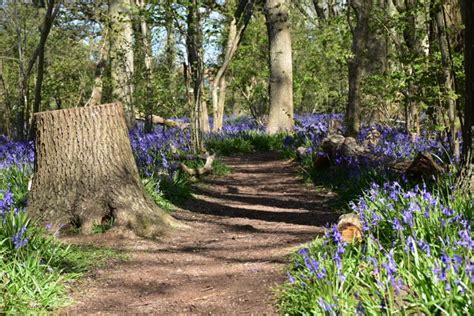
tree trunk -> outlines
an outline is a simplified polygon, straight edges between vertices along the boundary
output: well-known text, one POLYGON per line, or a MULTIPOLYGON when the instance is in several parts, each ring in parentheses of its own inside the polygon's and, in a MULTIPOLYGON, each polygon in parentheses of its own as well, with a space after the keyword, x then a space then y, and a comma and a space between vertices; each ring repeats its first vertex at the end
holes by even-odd
MULTIPOLYGON (((204 133, 210 133, 209 117, 207 103, 207 101, 205 97, 201 98, 200 107, 200 113, 199 111, 200 125, 201 131, 204 133)), ((203 83, 201 86, 202 95, 205 96, 206 95, 204 85, 203 83)))
POLYGON ((465 25, 464 39, 465 45, 464 51, 465 61, 466 86, 465 95, 464 123, 463 138, 463 155, 461 175, 460 179, 461 189, 474 197, 474 22, 472 18, 474 15, 474 1, 470 0, 463 0, 462 5, 463 17, 465 25))
POLYGON ((223 118, 225 101, 226 83, 226 72, 231 59, 232 58, 237 47, 237 28, 235 16, 230 23, 226 47, 225 49, 224 60, 223 64, 218 71, 212 83, 212 88, 211 95, 212 93, 213 123, 213 131, 216 132, 221 130, 223 126, 223 118))
MULTIPOLYGON (((40 40, 28 62, 26 69, 23 63, 25 55, 23 44, 24 41, 21 34, 22 32, 21 23, 17 20, 16 30, 19 66, 19 80, 20 92, 19 103, 21 106, 22 110, 17 123, 18 137, 25 138, 29 136, 32 119, 33 110, 31 107, 29 97, 29 79, 40 54, 44 54, 45 45, 54 19, 59 11, 59 2, 54 13, 51 12, 54 6, 54 0, 50 0, 48 3, 48 7, 41 29, 40 40)), ((15 16, 14 18, 19 19, 19 14, 17 8, 17 3, 13 1, 15 16)), ((40 65, 38 69, 42 69, 44 67, 40 65)))
POLYGON ((226 73, 231 61, 237 50, 246 28, 250 20, 256 0, 247 1, 245 0, 239 0, 238 6, 229 26, 229 30, 224 54, 223 63, 216 75, 212 84, 212 103, 214 118, 214 122, 213 131, 217 132, 222 129, 227 85, 226 80, 226 73))
POLYGON ((111 20, 111 32, 110 36, 111 42, 111 50, 110 54, 112 67, 112 78, 113 94, 116 99, 123 103, 128 127, 131 128, 134 124, 133 83, 134 64, 133 45, 133 31, 131 17, 131 0, 112 0, 109 7, 109 13, 111 20))
POLYGON ((131 149, 123 108, 119 103, 105 105, 35 113, 36 138, 35 143, 35 169, 29 199, 29 213, 44 223, 49 223, 56 227, 64 225, 80 228, 82 233, 87 234, 92 233, 94 226, 112 220, 115 225, 132 229, 138 236, 153 237, 159 235, 168 226, 176 224, 173 218, 158 208, 144 192, 131 149))
MULTIPOLYGON (((45 53, 46 43, 49 34, 52 27, 53 22, 57 15, 59 11, 60 1, 55 7, 55 0, 49 0, 47 4, 47 9, 43 25, 41 32, 40 40, 38 48, 38 57, 37 74, 35 88, 35 97, 33 107, 33 113, 41 111, 41 103, 42 87, 44 75, 44 69, 45 53)), ((32 136, 32 131, 31 129, 30 136, 32 136)))
POLYGON ((188 52, 188 62, 190 69, 193 95, 192 106, 192 138, 193 148, 196 153, 200 152, 203 146, 202 143, 202 110, 202 94, 203 68, 202 40, 201 19, 198 2, 197 0, 192 0, 188 6, 187 19, 187 31, 186 44, 188 52))
POLYGON ((176 62, 176 37, 174 25, 174 18, 173 11, 171 7, 172 0, 167 0, 167 4, 164 9, 165 11, 165 24, 167 36, 166 39, 166 58, 165 56, 166 64, 166 73, 168 86, 171 91, 175 91, 176 62))
POLYGON ((319 0, 312 0, 313 4, 315 10, 319 20, 323 21, 326 20, 327 16, 327 14, 329 11, 328 9, 326 14, 325 10, 326 11, 323 6, 321 2, 323 1, 319 0))
POLYGON ((10 105, 9 101, 7 88, 3 76, 3 62, 0 58, 0 135, 4 135, 11 136, 10 131, 10 105))
POLYGON ((288 14, 289 0, 266 0, 264 9, 267 23, 267 27, 269 42, 269 66, 270 70, 269 87, 270 110, 267 127, 267 132, 272 133, 285 130, 291 130, 294 124, 293 117, 293 93, 292 54, 291 37, 289 27, 289 18, 288 14))
POLYGON ((372 5, 370 1, 360 0, 350 0, 350 7, 354 10, 356 19, 356 25, 353 31, 352 50, 353 56, 348 60, 349 76, 349 89, 348 102, 346 110, 346 118, 347 132, 349 136, 356 136, 359 132, 361 123, 360 122, 361 83, 365 70, 365 51, 367 47, 369 28, 369 14, 372 5))
POLYGON ((458 130, 456 124, 457 119, 456 110, 456 101, 452 96, 455 92, 453 73, 451 68, 450 49, 448 41, 448 37, 446 27, 443 11, 444 9, 441 4, 437 7, 436 18, 441 56, 442 65, 444 80, 444 92, 447 97, 449 127, 449 136, 451 149, 454 157, 457 160, 460 156, 460 145, 458 139, 458 130))
MULTIPOLYGON (((149 34, 147 20, 142 16, 140 16, 140 28, 142 44, 143 49, 145 72, 144 70, 145 90, 145 102, 144 106, 147 119, 153 114, 154 110, 154 96, 152 82, 152 59, 151 38, 151 34, 149 34)), ((137 7, 142 11, 146 10, 146 5, 145 0, 135 0, 137 7)), ((146 120, 145 125, 145 132, 151 132, 153 127, 151 120, 146 120)))
MULTIPOLYGON (((423 55, 422 43, 420 37, 417 33, 418 16, 417 9, 418 3, 414 0, 392 0, 397 10, 403 17, 404 26, 403 29, 403 36, 407 50, 406 53, 409 57, 410 63, 406 68, 407 77, 411 77, 414 73, 414 69, 413 65, 419 57, 423 55)), ((416 98, 419 88, 416 83, 410 80, 408 86, 406 94, 405 113, 405 130, 415 138, 420 134, 420 128, 418 102, 417 102, 416 98)))
POLYGON ((102 100, 103 92, 103 79, 102 77, 107 65, 109 60, 110 42, 108 39, 108 31, 104 31, 102 35, 103 37, 102 41, 103 41, 101 46, 99 52, 98 60, 96 64, 95 73, 94 85, 92 91, 91 96, 86 105, 95 106, 101 104, 102 100))

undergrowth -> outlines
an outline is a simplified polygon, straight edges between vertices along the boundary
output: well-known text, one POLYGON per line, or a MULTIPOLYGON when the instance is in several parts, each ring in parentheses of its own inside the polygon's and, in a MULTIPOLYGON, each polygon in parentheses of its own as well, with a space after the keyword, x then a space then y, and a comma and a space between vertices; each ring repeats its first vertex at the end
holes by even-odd
POLYGON ((20 314, 41 313, 54 310, 68 303, 67 294, 67 284, 75 280, 83 273, 118 254, 111 250, 72 246, 68 247, 60 243, 56 237, 59 232, 52 234, 47 231, 47 227, 42 227, 31 221, 25 210, 28 180, 31 170, 25 166, 14 166, 0 170, 0 314, 20 314))
POLYGON ((387 182, 382 186, 374 184, 351 204, 351 209, 360 216, 363 229, 363 240, 345 243, 335 225, 328 232, 294 254, 288 273, 288 283, 281 288, 279 299, 279 307, 282 313, 292 315, 308 314, 327 315, 402 315, 409 314, 440 315, 473 314, 474 275, 473 242, 470 224, 474 205, 466 196, 456 195, 452 192, 452 179, 448 178, 430 190, 424 186, 406 190, 396 182, 387 182))
POLYGON ((245 154, 255 152, 279 152, 285 155, 289 155, 287 148, 285 146, 284 141, 288 134, 287 133, 269 134, 255 130, 251 130, 247 131, 243 131, 235 134, 219 134, 211 135, 206 141, 206 148, 224 156, 229 156, 237 154, 245 154))

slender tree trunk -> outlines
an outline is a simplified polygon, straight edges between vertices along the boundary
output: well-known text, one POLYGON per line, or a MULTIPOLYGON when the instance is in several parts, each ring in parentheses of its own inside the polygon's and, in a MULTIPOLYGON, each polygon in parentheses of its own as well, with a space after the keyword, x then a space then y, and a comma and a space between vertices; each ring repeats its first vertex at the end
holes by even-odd
POLYGON ((26 138, 29 136, 29 132, 32 119, 32 111, 29 94, 29 80, 41 51, 44 51, 44 47, 52 25, 48 25, 48 23, 52 23, 46 14, 41 29, 40 40, 26 66, 24 65, 26 40, 22 35, 21 23, 19 21, 19 14, 17 8, 18 4, 15 0, 13 3, 14 7, 14 13, 16 20, 17 49, 18 53, 19 67, 19 80, 20 92, 19 103, 22 110, 17 121, 17 127, 18 133, 17 137, 22 138, 26 138))
POLYGON ((35 149, 35 169, 29 199, 29 214, 42 222, 51 224, 56 227, 67 225, 80 228, 82 233, 89 234, 93 232, 94 225, 103 224, 111 219, 115 225, 131 229, 140 236, 153 237, 161 234, 166 227, 175 224, 171 216, 157 207, 144 192, 131 149, 123 108, 119 103, 105 105, 35 113, 36 134, 35 149))
POLYGON ((461 190, 465 191, 472 197, 474 197, 474 23, 473 19, 474 13, 474 1, 468 0, 462 0, 462 8, 465 27, 464 39, 465 45, 464 49, 466 81, 464 119, 463 142, 463 154, 462 167, 460 179, 461 190))
POLYGON ((44 68, 45 54, 46 42, 54 21, 59 11, 60 1, 55 6, 55 0, 49 0, 47 3, 47 9, 46 14, 44 20, 43 27, 41 31, 40 41, 38 47, 38 58, 37 73, 35 89, 35 97, 33 107, 33 113, 38 113, 41 109, 41 103, 42 87, 44 75, 44 68))
POLYGON ((226 72, 231 59, 234 53, 236 46, 237 30, 236 20, 234 17, 230 23, 227 41, 225 51, 224 60, 223 64, 218 71, 212 83, 212 88, 211 95, 212 93, 213 123, 213 131, 216 132, 222 129, 223 125, 223 118, 225 101, 226 83, 226 72))
POLYGON ((361 83, 365 70, 366 60, 365 52, 367 45, 369 29, 369 14, 372 6, 371 1, 359 0, 350 0, 350 7, 354 10, 356 21, 356 25, 352 32, 353 36, 352 45, 352 49, 353 57, 350 58, 348 62, 349 74, 349 91, 348 102, 346 110, 346 122, 348 135, 353 136, 357 135, 359 132, 361 123, 360 120, 361 111, 360 107, 361 99, 361 83))
POLYGON ((329 11, 328 9, 327 12, 326 12, 322 4, 322 1, 320 0, 312 0, 314 8, 319 19, 322 21, 326 20, 327 16, 327 14, 329 11))
POLYGON ((172 16, 169 16, 166 22, 167 37, 166 41, 166 62, 169 73, 173 76, 175 71, 176 53, 176 36, 173 24, 172 16))
MULTIPOLYGON (((407 54, 410 58, 411 62, 406 68, 407 76, 411 77, 414 72, 413 64, 416 60, 418 58, 423 55, 422 43, 420 38, 417 33, 418 16, 417 9, 418 3, 414 0, 392 0, 399 13, 403 15, 404 20, 403 32, 403 36, 407 49, 407 54)), ((410 80, 408 86, 406 95, 405 128, 407 132, 411 134, 413 138, 416 138, 420 133, 419 110, 416 98, 419 88, 416 83, 410 80)))
POLYGON ((187 35, 186 42, 188 53, 188 63, 190 68, 193 93, 192 133, 192 141, 195 153, 202 151, 202 136, 203 126, 201 125, 202 117, 202 88, 203 74, 202 35, 200 23, 201 19, 199 11, 198 0, 192 0, 188 7, 187 18, 187 35))
POLYGON ((10 131, 10 105, 9 101, 7 88, 5 84, 5 81, 3 77, 3 62, 0 58, 0 135, 4 135, 11 136, 10 131))
MULTIPOLYGON (((153 73, 152 68, 152 59, 151 38, 151 34, 149 34, 147 20, 142 16, 140 16, 140 28, 143 51, 144 59, 144 63, 145 69, 144 68, 145 91, 145 105, 144 103, 146 117, 145 126, 145 132, 151 132, 153 127, 152 119, 154 103, 154 96, 152 82, 152 77, 153 73)), ((136 6, 140 9, 142 14, 146 9, 146 5, 145 0, 135 0, 136 6)))
POLYGON ((206 91, 204 85, 205 84, 201 84, 201 92, 203 97, 201 98, 200 107, 200 111, 199 116, 201 131, 204 133, 209 133, 210 131, 209 118, 207 102, 206 98, 204 96, 206 95, 206 91))
POLYGON ((174 24, 174 17, 173 12, 171 6, 172 0, 167 0, 167 4, 165 8, 165 23, 167 35, 166 40, 166 69, 167 81, 170 91, 175 91, 176 64, 176 34, 174 24))
POLYGON ((456 110, 456 101, 452 96, 455 92, 453 73, 451 68, 450 51, 445 21, 443 11, 444 9, 440 3, 437 9, 436 18, 441 56, 442 65, 444 80, 444 91, 447 96, 448 113, 449 127, 449 136, 451 148, 453 155, 457 160, 460 156, 460 145, 458 139, 458 130, 456 124, 457 119, 456 110))
POLYGON ((270 111, 267 126, 267 130, 270 134, 285 130, 291 130, 294 124, 293 117, 293 85, 292 62, 292 54, 291 37, 289 27, 289 18, 288 14, 289 0, 266 0, 264 9, 267 23, 267 27, 269 42, 269 66, 270 70, 269 87, 270 111))
POLYGON ((98 105, 102 103, 103 89, 103 75, 108 63, 109 63, 110 42, 107 37, 108 37, 108 30, 102 34, 103 37, 99 52, 98 60, 96 64, 95 71, 95 75, 94 84, 91 95, 86 105, 94 106, 98 105))
POLYGON ((226 73, 231 61, 237 50, 246 28, 250 20, 256 0, 239 0, 238 6, 229 26, 227 41, 224 54, 223 63, 219 69, 212 83, 212 104, 214 116, 214 122, 213 131, 218 131, 222 129, 227 85, 226 80, 226 73))
POLYGON ((111 32, 110 36, 111 42, 111 53, 110 51, 111 62, 113 94, 116 99, 123 103, 125 110, 128 128, 130 128, 134 125, 135 115, 133 100, 133 80, 134 66, 133 43, 133 31, 131 17, 131 13, 132 5, 131 0, 111 0, 109 8, 109 13, 111 20, 111 32))

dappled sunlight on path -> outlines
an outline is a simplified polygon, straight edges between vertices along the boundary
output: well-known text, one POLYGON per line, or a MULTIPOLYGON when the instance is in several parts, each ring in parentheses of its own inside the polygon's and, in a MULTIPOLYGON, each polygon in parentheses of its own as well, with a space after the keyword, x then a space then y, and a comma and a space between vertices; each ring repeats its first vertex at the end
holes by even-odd
POLYGON ((288 254, 300 244, 309 241, 318 234, 322 233, 324 224, 335 221, 338 217, 325 205, 334 195, 321 193, 302 183, 298 177, 295 163, 278 159, 276 154, 266 153, 224 159, 225 163, 233 168, 233 173, 225 177, 207 179, 197 187, 195 197, 189 200, 173 215, 190 227, 185 230, 176 230, 156 242, 137 238, 120 238, 111 234, 87 237, 81 243, 98 243, 122 250, 129 255, 129 260, 113 264, 93 273, 73 294, 76 303, 63 313, 78 314, 106 313, 113 314, 145 313, 168 314, 254 314, 276 314, 273 288, 284 281, 288 254))

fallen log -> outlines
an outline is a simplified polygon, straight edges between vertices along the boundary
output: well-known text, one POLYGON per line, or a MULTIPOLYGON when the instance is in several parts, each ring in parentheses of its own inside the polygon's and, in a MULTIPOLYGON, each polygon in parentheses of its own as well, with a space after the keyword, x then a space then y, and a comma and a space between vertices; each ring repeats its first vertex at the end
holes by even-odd
MULTIPOLYGON (((190 123, 186 123, 169 119, 166 119, 160 116, 156 115, 151 115, 151 120, 152 124, 163 125, 171 128, 175 128, 186 129, 190 127, 190 123)), ((147 116, 141 113, 137 113, 135 119, 141 121, 146 121, 147 117, 147 116)))
POLYGON ((212 165, 215 158, 215 154, 214 154, 212 155, 211 155, 206 158, 206 162, 204 166, 199 168, 191 168, 187 166, 183 163, 180 163, 180 169, 188 175, 191 176, 198 176, 198 177, 212 172, 212 165))

